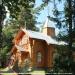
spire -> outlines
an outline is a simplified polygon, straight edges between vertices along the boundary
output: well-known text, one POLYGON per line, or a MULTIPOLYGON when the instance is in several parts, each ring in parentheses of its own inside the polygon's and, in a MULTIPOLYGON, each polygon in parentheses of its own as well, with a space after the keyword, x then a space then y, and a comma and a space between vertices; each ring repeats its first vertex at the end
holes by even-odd
POLYGON ((42 32, 43 33, 52 37, 56 36, 55 35, 55 26, 53 22, 49 20, 48 16, 45 22, 43 27, 42 32))
POLYGON ((50 20, 49 20, 48 16, 44 24, 43 28, 48 27, 53 27, 54 29, 54 22, 50 20))

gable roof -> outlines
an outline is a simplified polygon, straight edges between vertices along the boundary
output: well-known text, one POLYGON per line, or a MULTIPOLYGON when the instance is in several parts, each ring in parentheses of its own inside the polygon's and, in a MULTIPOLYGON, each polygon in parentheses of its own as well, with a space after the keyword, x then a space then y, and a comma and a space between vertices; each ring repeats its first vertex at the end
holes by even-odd
POLYGON ((52 37, 39 32, 29 30, 23 29, 22 30, 22 31, 28 34, 30 38, 38 39, 46 41, 48 45, 50 44, 63 45, 67 43, 61 41, 59 42, 57 41, 53 38, 52 37))
POLYGON ((53 39, 51 38, 53 37, 51 37, 39 32, 28 30, 26 31, 25 29, 21 29, 26 33, 27 32, 30 38, 38 39, 46 41, 48 44, 57 44, 55 40, 53 39))

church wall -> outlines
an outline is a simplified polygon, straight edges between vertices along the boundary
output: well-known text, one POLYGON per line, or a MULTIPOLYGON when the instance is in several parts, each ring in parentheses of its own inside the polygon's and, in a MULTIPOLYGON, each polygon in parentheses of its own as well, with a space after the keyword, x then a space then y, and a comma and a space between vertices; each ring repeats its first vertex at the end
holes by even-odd
POLYGON ((50 35, 48 36, 54 37, 55 35, 55 29, 50 27, 48 28, 47 29, 47 35, 50 35))
POLYGON ((48 62, 47 66, 51 68, 53 67, 53 57, 54 49, 54 45, 49 45, 48 47, 48 51, 47 54, 48 52, 47 56, 47 60, 48 62))
POLYGON ((43 29, 42 33, 47 35, 47 28, 43 28, 43 29))
POLYGON ((51 27, 46 27, 48 28, 43 28, 43 29, 42 33, 46 34, 46 35, 54 37, 55 35, 55 29, 51 27))
POLYGON ((31 55, 32 59, 32 66, 35 67, 43 67, 47 65, 45 65, 46 57, 45 59, 46 55, 45 52, 46 54, 45 50, 46 52, 45 47, 44 45, 45 41, 39 40, 37 40, 33 39, 32 42, 34 42, 30 44, 33 44, 32 47, 31 53, 32 51, 31 55), (42 56, 41 59, 42 57, 42 61, 38 63, 37 58, 37 53, 40 52, 41 52, 42 56))
POLYGON ((44 41, 33 39, 31 39, 31 46, 30 44, 31 48, 31 57, 32 63, 32 67, 45 67, 48 68, 46 67, 51 68, 53 67, 53 55, 54 49, 54 45, 46 45, 48 44, 44 41), (42 52, 42 56, 44 56, 42 58, 42 62, 41 63, 37 63, 37 54, 38 52, 42 52))

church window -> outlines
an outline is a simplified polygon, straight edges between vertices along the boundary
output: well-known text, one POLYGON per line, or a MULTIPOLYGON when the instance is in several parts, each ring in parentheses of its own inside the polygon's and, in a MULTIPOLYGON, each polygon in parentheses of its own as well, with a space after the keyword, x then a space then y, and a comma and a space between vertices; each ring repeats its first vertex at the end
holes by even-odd
POLYGON ((41 58, 42 58, 41 52, 38 52, 37 55, 37 62, 41 62, 41 58))

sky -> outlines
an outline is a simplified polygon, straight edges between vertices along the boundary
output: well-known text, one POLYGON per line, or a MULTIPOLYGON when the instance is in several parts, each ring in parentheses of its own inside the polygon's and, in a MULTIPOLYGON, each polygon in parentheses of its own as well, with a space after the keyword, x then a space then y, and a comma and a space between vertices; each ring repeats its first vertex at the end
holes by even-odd
MULTIPOLYGON (((53 7, 53 3, 51 2, 49 2, 48 6, 45 7, 44 10, 41 11, 39 16, 38 17, 37 21, 41 21, 41 22, 45 20, 43 19, 46 19, 48 15, 48 8, 49 10, 49 15, 52 16, 53 16, 53 11, 52 13, 53 7), (42 21, 41 19, 42 17, 42 21)), ((37 7, 41 5, 42 4, 42 0, 36 0, 35 5, 35 7, 37 7)), ((63 7, 63 2, 62 2, 58 4, 58 8, 61 12, 62 11, 64 6, 63 7)), ((57 2, 57 0, 56 0, 56 4, 57 2)))

